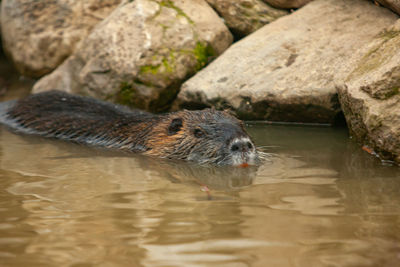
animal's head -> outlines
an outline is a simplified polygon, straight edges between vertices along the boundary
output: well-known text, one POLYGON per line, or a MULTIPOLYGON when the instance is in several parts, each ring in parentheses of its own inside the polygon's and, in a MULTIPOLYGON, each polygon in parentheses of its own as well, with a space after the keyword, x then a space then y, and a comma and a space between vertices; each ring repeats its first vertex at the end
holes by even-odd
POLYGON ((208 109, 200 111, 188 111, 186 110, 169 114, 161 119, 156 125, 148 138, 148 143, 145 145, 151 149, 146 153, 167 158, 188 160, 197 162, 201 164, 206 163, 210 163, 220 165, 230 165, 239 166, 256 165, 259 161, 258 153, 254 144, 245 130, 242 122, 226 112, 208 109))

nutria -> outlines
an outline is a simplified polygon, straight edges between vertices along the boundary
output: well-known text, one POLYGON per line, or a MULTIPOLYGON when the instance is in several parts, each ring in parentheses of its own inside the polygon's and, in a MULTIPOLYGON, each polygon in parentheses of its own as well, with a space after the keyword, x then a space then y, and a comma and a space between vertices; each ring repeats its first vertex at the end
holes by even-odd
POLYGON ((131 110, 123 106, 117 105, 87 97, 73 95, 58 91, 51 91, 32 95, 22 100, 4 102, 0 104, 0 121, 13 130, 18 132, 71 141, 83 144, 94 145, 140 153, 164 158, 194 161, 201 164, 206 163, 213 163, 219 165, 255 165, 259 159, 258 153, 254 145, 244 128, 242 122, 226 112, 209 109, 198 111, 190 111, 186 110, 158 115, 153 114, 138 110, 131 110))

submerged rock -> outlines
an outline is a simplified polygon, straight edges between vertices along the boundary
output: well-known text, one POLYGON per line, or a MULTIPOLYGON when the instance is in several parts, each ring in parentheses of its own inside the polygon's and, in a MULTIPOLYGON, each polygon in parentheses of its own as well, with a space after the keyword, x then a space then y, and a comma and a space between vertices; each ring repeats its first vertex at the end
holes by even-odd
POLYGON ((4 0, 1 2, 2 8, 1 25, 4 50, 11 59, 19 72, 26 76, 35 77, 39 77, 53 70, 66 58, 71 55, 81 40, 89 33, 93 26, 102 20, 118 5, 121 0, 95 0, 81 1, 59 0, 4 0))
POLYGON ((389 8, 395 12, 400 15, 400 1, 398 0, 377 0, 377 2, 378 2, 384 6, 389 8))
POLYGON ((279 8, 291 9, 294 8, 299 8, 312 1, 313 0, 262 0, 266 3, 271 5, 272 6, 279 8))
POLYGON ((271 23, 233 45, 222 55, 206 68, 184 83, 176 104, 180 108, 194 108, 214 106, 220 109, 231 108, 243 119, 300 122, 333 123, 340 110, 337 94, 336 84, 344 80, 347 74, 344 64, 357 49, 369 41, 384 28, 394 23, 396 16, 391 12, 366 1, 350 0, 318 0, 312 2, 298 11, 271 23))
POLYGON ((202 0, 195 1, 175 0, 136 0, 119 6, 110 16, 96 26, 91 33, 83 42, 79 49, 52 73, 44 77, 35 84, 33 92, 39 92, 54 89, 95 97, 153 111, 166 110, 176 95, 183 80, 207 64, 210 59, 222 53, 232 43, 232 36, 222 21, 207 3, 202 0))
POLYGON ((364 145, 368 146, 381 156, 382 159, 394 160, 400 163, 400 19, 396 24, 377 35, 375 39, 353 56, 352 61, 354 67, 343 86, 339 86, 339 96, 342 107, 351 135, 364 145))
POLYGON ((260 0, 206 0, 224 19, 226 24, 233 34, 238 38, 244 37, 265 25, 279 18, 289 13, 286 11, 273 8, 267 5, 260 0))

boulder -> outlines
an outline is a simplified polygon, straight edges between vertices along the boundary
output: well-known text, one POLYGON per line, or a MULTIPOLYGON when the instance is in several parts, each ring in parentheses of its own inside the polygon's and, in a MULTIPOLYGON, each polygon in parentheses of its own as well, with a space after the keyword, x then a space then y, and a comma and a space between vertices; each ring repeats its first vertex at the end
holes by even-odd
POLYGON ((387 26, 394 23, 397 16, 388 10, 378 7, 367 1, 351 0, 316 0, 295 12, 279 19, 267 25, 233 45, 206 68, 184 83, 174 107, 179 108, 197 108, 213 106, 219 109, 233 109, 242 119, 296 122, 333 123, 340 112, 340 106, 337 95, 336 84, 345 79, 347 72, 343 65, 358 48, 372 40, 374 36, 387 26))
POLYGON ((353 68, 350 73, 344 84, 339 86, 339 98, 351 135, 358 141, 376 153, 383 159, 394 160, 400 163, 400 19, 396 24, 377 35, 370 43, 361 49, 353 56, 351 61, 353 68))
POLYGON ((2 9, 1 26, 4 50, 21 74, 32 77, 39 77, 53 70, 67 58, 75 49, 81 40, 90 32, 94 25, 102 20, 118 5, 121 0, 90 0, 84 1, 62 0, 3 0, 1 4, 2 9))
POLYGON ((265 25, 289 13, 286 11, 273 8, 267 5, 260 0, 206 0, 217 12, 220 16, 224 18, 226 24, 237 39, 244 37, 265 25))
POLYGON ((44 77, 34 85, 33 92, 39 92, 54 89, 58 89, 73 93, 91 96, 152 111, 160 111, 169 108, 171 101, 175 98, 181 84, 186 79, 207 64, 210 59, 222 53, 232 43, 232 35, 218 16, 204 0, 187 1, 183 0, 135 0, 119 6, 110 16, 96 26, 91 33, 83 42, 79 49, 52 73, 44 77))
POLYGON ((389 8, 398 14, 400 14, 400 0, 376 0, 376 1, 384 6, 389 8))
POLYGON ((266 3, 274 7, 279 8, 288 9, 299 8, 312 1, 313 0, 262 0, 266 3))

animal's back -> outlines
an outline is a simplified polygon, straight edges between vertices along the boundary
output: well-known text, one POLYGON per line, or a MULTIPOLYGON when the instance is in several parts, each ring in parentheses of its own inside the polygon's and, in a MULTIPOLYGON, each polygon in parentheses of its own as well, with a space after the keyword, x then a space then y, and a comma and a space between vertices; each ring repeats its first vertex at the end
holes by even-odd
POLYGON ((227 113, 210 109, 199 111, 190 111, 186 110, 158 115, 154 115, 143 111, 131 110, 124 107, 91 98, 71 95, 66 93, 54 91, 32 95, 22 100, 7 102, 0 104, 0 114, 1 122, 16 131, 86 144, 143 153, 150 156, 193 161, 200 163, 213 163, 221 165, 241 165, 256 164, 258 157, 255 147, 240 121, 227 113))
POLYGON ((73 95, 58 91, 50 91, 43 93, 35 94, 18 101, 12 100, 0 104, 0 122, 15 131, 30 134, 34 134, 49 137, 54 137, 59 139, 70 140, 82 143, 96 144, 106 146, 111 143, 118 147, 118 141, 113 138, 111 132, 119 130, 121 138, 125 136, 124 129, 132 128, 131 126, 147 120, 152 120, 156 115, 138 110, 131 110, 123 106, 102 101, 91 98, 73 95))

